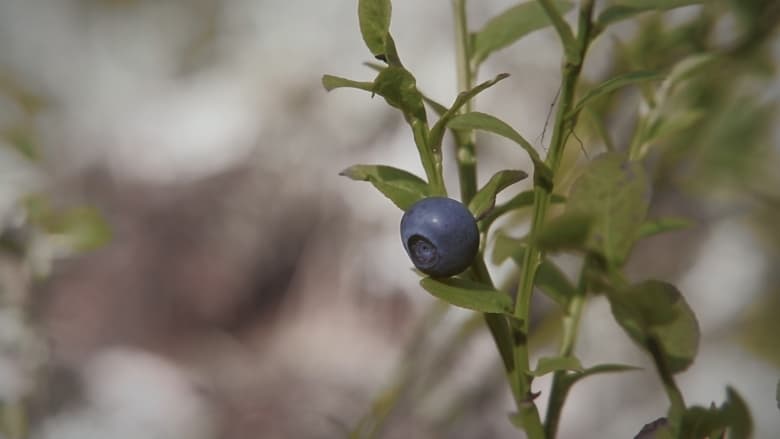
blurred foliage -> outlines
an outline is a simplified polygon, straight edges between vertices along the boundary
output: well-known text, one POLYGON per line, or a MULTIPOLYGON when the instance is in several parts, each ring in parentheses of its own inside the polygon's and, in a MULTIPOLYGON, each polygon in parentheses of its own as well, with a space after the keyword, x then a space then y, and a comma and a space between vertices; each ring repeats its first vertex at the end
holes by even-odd
MULTIPOLYGON (((651 175, 656 192, 682 192, 707 203, 717 203, 721 210, 745 213, 766 247, 755 251, 763 251, 770 262, 780 259, 780 187, 780 150, 774 130, 778 122, 777 96, 780 92, 777 76, 777 61, 771 52, 777 44, 777 29, 780 25, 780 2, 773 0, 719 0, 705 2, 684 19, 669 20, 670 14, 644 14, 637 21, 637 32, 629 39, 613 39, 616 50, 611 71, 604 76, 611 77, 640 70, 671 70, 695 56, 704 57, 659 103, 658 89, 652 84, 641 84, 640 93, 643 106, 636 118, 643 117, 657 105, 664 120, 663 133, 652 140, 651 163, 655 163, 651 175)), ((742 337, 753 351, 780 366, 780 347, 774 334, 780 333, 780 323, 775 314, 780 308, 780 291, 776 274, 769 274, 762 284, 765 290, 746 316, 736 316, 742 323, 742 337)), ((600 97, 583 119, 592 135, 602 138, 607 148, 621 150, 627 146, 627 139, 611 139, 606 128, 626 111, 626 95, 618 93, 608 97, 600 97)))
POLYGON ((41 148, 38 143, 37 118, 46 105, 46 101, 27 90, 12 78, 0 72, 0 96, 9 102, 0 131, 0 145, 13 149, 11 159, 17 153, 23 158, 11 166, 27 165, 37 171, 37 176, 21 183, 10 177, 2 182, 3 196, 12 198, 3 201, 0 215, 0 264, 12 266, 14 270, 5 270, 0 278, 0 306, 4 328, 11 328, 18 332, 7 335, 0 346, 3 362, 11 371, 6 379, 35 383, 31 388, 17 391, 5 389, 0 396, 0 438, 21 439, 29 437, 30 427, 35 425, 30 409, 41 393, 45 393, 45 371, 48 359, 48 349, 44 335, 32 316, 34 280, 47 276, 56 260, 77 253, 96 249, 107 243, 111 235, 110 228, 101 213, 95 208, 83 206, 66 208, 54 207, 46 188, 52 184, 46 180, 41 148))

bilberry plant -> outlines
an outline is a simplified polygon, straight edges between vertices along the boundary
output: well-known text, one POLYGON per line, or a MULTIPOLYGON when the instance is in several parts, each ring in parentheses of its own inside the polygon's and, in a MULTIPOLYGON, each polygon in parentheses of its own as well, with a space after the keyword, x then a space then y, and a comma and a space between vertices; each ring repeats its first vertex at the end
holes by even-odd
POLYGON ((358 16, 362 37, 371 54, 382 63, 369 65, 378 72, 373 80, 358 81, 325 74, 322 80, 325 89, 354 88, 382 97, 389 105, 399 110, 409 127, 425 174, 424 178, 386 165, 354 165, 341 173, 353 180, 368 181, 404 212, 401 224, 402 243, 414 264, 423 274, 421 287, 444 302, 480 313, 494 339, 516 407, 509 420, 530 438, 555 438, 567 393, 578 381, 595 374, 633 371, 635 367, 618 364, 582 365, 574 352, 584 305, 589 296, 602 295, 608 300, 615 320, 632 340, 648 353, 670 404, 664 419, 650 423, 658 416, 637 420, 637 429, 660 438, 749 437, 753 428, 746 404, 734 389, 728 387, 724 404, 705 407, 687 405, 674 377, 693 363, 699 345, 699 328, 695 315, 678 288, 662 279, 631 280, 622 272, 636 243, 650 236, 690 226, 689 222, 676 218, 648 218, 653 183, 648 172, 648 157, 662 138, 691 126, 695 119, 671 118, 668 103, 693 75, 716 64, 720 54, 714 53, 685 57, 672 65, 629 70, 590 87, 581 80, 581 71, 591 44, 615 23, 637 16, 700 3, 696 0, 614 0, 597 10, 594 0, 542 0, 521 2, 488 21, 481 29, 474 31, 468 28, 466 0, 452 0, 459 94, 449 106, 434 101, 418 89, 417 77, 403 64, 390 31, 391 0, 358 0, 358 16), (551 139, 542 154, 516 129, 495 116, 473 110, 474 97, 505 80, 507 73, 483 82, 477 82, 479 67, 493 54, 530 33, 549 26, 555 30, 562 47, 561 83, 550 125, 551 139), (531 300, 535 290, 545 294, 560 307, 561 340, 558 355, 540 358, 532 368, 529 347, 531 300), (477 131, 492 133, 516 143, 529 160, 531 170, 497 170, 481 188, 477 183, 477 131), (620 146, 609 134, 599 105, 615 91, 633 85, 641 90, 642 103, 630 141, 620 146), (606 152, 585 159, 573 184, 563 185, 570 173, 561 164, 581 118, 590 122, 603 139, 606 152), (514 292, 496 287, 486 266, 485 242, 495 241, 494 261, 510 259, 516 263, 518 284, 514 292), (443 178, 442 147, 446 131, 454 138, 461 203, 451 199, 443 178), (530 214, 530 231, 518 240, 490 229, 497 218, 522 210, 530 214), (571 281, 549 256, 562 252, 577 255, 583 262, 576 282, 571 281), (533 187, 498 204, 497 194, 532 174, 533 187), (534 389, 535 379, 552 373, 550 389, 534 389), (548 392, 548 405, 542 413, 536 399, 540 392, 548 392), (576 27, 563 18, 570 10, 576 18, 576 27))

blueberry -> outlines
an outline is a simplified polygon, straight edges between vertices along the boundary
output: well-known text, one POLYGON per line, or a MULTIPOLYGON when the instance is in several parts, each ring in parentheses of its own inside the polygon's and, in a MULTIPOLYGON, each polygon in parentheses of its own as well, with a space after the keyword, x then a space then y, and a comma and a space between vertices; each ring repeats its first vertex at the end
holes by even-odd
POLYGON ((443 197, 429 197, 421 200, 412 205, 403 216, 401 222, 401 235, 404 247, 411 260, 419 270, 434 277, 447 277, 455 275, 463 271, 471 265, 478 251, 479 243, 479 232, 475 219, 466 207, 458 201, 443 197))

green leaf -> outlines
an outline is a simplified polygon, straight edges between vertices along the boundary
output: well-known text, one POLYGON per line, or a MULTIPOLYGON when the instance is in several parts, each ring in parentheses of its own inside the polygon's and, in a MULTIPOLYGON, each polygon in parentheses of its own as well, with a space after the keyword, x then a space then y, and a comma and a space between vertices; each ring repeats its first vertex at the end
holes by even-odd
POLYGON ((635 162, 627 162, 621 153, 606 153, 592 160, 585 168, 581 176, 575 181, 567 203, 567 213, 589 216, 592 220, 591 229, 587 244, 588 248, 603 255, 611 266, 618 267, 623 264, 639 234, 640 229, 644 221, 648 210, 650 189, 648 178, 640 164, 635 162))
POLYGON ((433 146, 438 147, 442 143, 445 130, 448 124, 461 108, 470 100, 483 91, 491 87, 510 75, 503 73, 498 75, 492 80, 486 81, 476 86, 469 90, 459 93, 455 100, 449 109, 443 113, 439 120, 434 125, 431 129, 430 139, 433 146))
POLYGON ((423 99, 425 103, 429 105, 434 112, 440 117, 441 117, 446 113, 448 109, 442 104, 427 96, 423 94, 423 99))
POLYGON ((11 147, 12 147, 28 160, 36 161, 40 158, 40 154, 33 138, 32 133, 26 132, 13 132, 8 134, 8 140, 11 147))
POLYGON ((592 217, 586 214, 577 212, 573 213, 567 212, 549 221, 542 229, 534 239, 537 245, 541 250, 554 252, 563 250, 582 249, 585 247, 593 222, 592 217))
POLYGON ((699 336, 698 323, 692 310, 675 286, 665 282, 654 280, 648 280, 628 287, 622 290, 610 291, 607 295, 615 319, 633 340, 650 351, 653 352, 653 344, 657 344, 666 365, 672 373, 683 371, 691 364, 698 350, 699 336))
POLYGON ((421 286, 435 297, 456 306, 481 312, 498 314, 507 313, 511 314, 513 309, 512 299, 506 294, 496 290, 487 285, 456 278, 438 279, 427 277, 420 281, 421 286))
MULTIPOLYGON (((440 117, 446 113, 448 109, 442 104, 422 93, 423 101, 430 106, 433 111, 440 117)), ((365 62, 364 65, 368 67, 377 72, 380 72, 388 67, 381 64, 370 62, 365 62)), ((372 89, 373 87, 373 83, 371 83, 372 89)))
POLYGON ((552 172, 546 165, 531 144, 509 125, 496 117, 485 113, 477 112, 470 112, 453 117, 447 124, 451 129, 458 130, 482 130, 505 137, 513 141, 522 147, 530 157, 535 166, 535 181, 539 178, 543 178, 550 181, 550 188, 552 180, 552 172))
POLYGON ((373 82, 364 82, 356 81, 341 77, 325 74, 322 78, 322 83, 327 92, 337 88, 354 88, 366 91, 373 92, 374 86, 373 82))
POLYGON ((399 67, 403 67, 392 35, 388 32, 385 39, 385 46, 384 57, 389 66, 399 67))
POLYGON ((675 135, 687 129, 692 127, 706 117, 708 113, 706 111, 690 109, 670 109, 666 112, 660 108, 655 108, 648 119, 646 124, 640 126, 638 138, 640 157, 645 157, 652 144, 671 138, 675 135))
MULTIPOLYGON (((531 32, 547 27, 551 24, 549 18, 536 0, 515 5, 489 21, 480 30, 472 34, 472 63, 475 67, 481 63, 492 53, 512 44, 531 32)), ((554 0, 554 6, 563 13, 567 12, 574 6, 570 1, 554 0)))
POLYGON ((415 175, 403 170, 388 166, 378 165, 354 165, 342 171, 339 175, 345 176, 353 180, 370 182, 382 193, 401 209, 405 211, 413 204, 421 199, 429 196, 430 192, 429 185, 423 180, 415 175))
POLYGON ((536 368, 534 371, 529 372, 530 375, 537 377, 553 372, 561 370, 575 371, 582 372, 583 368, 579 360, 575 357, 568 356, 566 357, 543 357, 538 360, 536 368))
MULTIPOLYGON (((479 226, 481 231, 487 231, 491 224, 501 216, 515 210, 533 205, 534 201, 535 193, 533 190, 528 190, 517 194, 513 198, 506 202, 496 206, 485 214, 479 221, 479 226)), ((552 194, 550 198, 550 203, 556 204, 566 201, 566 197, 556 194, 552 194)))
POLYGON ((96 249, 101 247, 109 241, 111 237, 111 230, 101 213, 96 209, 88 207, 80 207, 69 209, 60 213, 55 213, 49 220, 46 229, 49 233, 61 235, 65 235, 68 242, 76 251, 87 251, 96 249))
POLYGON ((527 238, 514 238, 500 232, 495 234, 493 251, 491 261, 493 264, 500 265, 508 259, 511 258, 519 265, 521 265, 527 248, 527 238))
POLYGON ((78 251, 88 251, 96 249, 107 243, 111 237, 111 230, 103 216, 97 209, 90 207, 78 207, 60 211, 52 209, 45 197, 38 195, 29 195, 23 201, 25 209, 30 222, 48 234, 62 236, 69 246, 78 251))
POLYGON ((560 269, 549 260, 544 258, 537 269, 534 279, 536 287, 561 306, 565 311, 571 298, 577 296, 577 290, 560 269))
POLYGON ((622 372, 631 371, 641 370, 641 368, 635 366, 619 364, 604 364, 600 365, 594 366, 587 369, 577 375, 577 379, 585 378, 585 377, 597 374, 622 372))
POLYGON ((372 91, 384 98, 388 104, 396 108, 400 109, 409 123, 416 119, 424 122, 427 120, 422 95, 416 88, 416 80, 410 72, 402 67, 396 66, 389 66, 380 72, 376 78, 373 85, 372 91))
POLYGON ((725 415, 729 423, 729 427, 732 439, 747 439, 751 437, 753 432, 753 423, 748 406, 735 389, 729 386, 727 389, 727 400, 724 406, 721 410, 727 413, 725 415))
POLYGON ((566 59, 570 64, 577 65, 581 64, 581 55, 579 46, 570 27, 563 18, 560 12, 552 0, 537 0, 547 15, 560 38, 562 43, 566 59))
POLYGON ((602 29, 613 23, 631 18, 638 14, 649 11, 662 11, 680 7, 703 3, 703 0, 621 0, 603 10, 599 15, 596 21, 597 28, 602 29))
POLYGON ((359 0, 358 5, 358 14, 360 30, 364 41, 367 47, 376 58, 383 59, 385 54, 385 46, 386 40, 389 30, 392 9, 390 0, 359 0))
POLYGON ((589 90, 579 101, 571 112, 572 116, 578 114, 589 101, 610 93, 618 89, 629 85, 662 79, 662 75, 655 71, 637 71, 623 74, 609 79, 589 90))
POLYGON ((690 407, 683 414, 678 437, 691 438, 713 437, 727 430, 731 439, 748 439, 752 434, 753 427, 749 410, 744 401, 733 388, 727 387, 727 401, 719 407, 706 408, 699 406, 690 407))
POLYGON ((694 225, 692 221, 684 218, 672 217, 668 217, 666 218, 662 218, 645 221, 640 228, 638 234, 638 238, 641 239, 659 234, 688 228, 694 225))
MULTIPOLYGON (((541 430, 542 428, 539 422, 539 418, 536 410, 534 408, 533 410, 524 408, 518 412, 512 412, 508 414, 508 418, 514 427, 525 432, 534 431, 531 429, 536 429, 541 430)), ((530 433, 529 432, 528 437, 543 437, 543 431, 538 432, 530 433)))
POLYGON ((588 368, 582 371, 566 375, 562 383, 567 389, 580 380, 593 375, 608 373, 614 373, 641 370, 641 368, 629 365, 615 364, 603 364, 588 368))
POLYGON ((474 196, 470 202, 468 207, 474 216, 479 219, 487 212, 495 206, 496 198, 497 194, 509 186, 524 179, 529 175, 526 172, 518 170, 502 170, 493 175, 490 179, 474 196))
POLYGON ((702 72, 704 68, 708 68, 710 64, 719 58, 714 53, 700 53, 689 56, 676 63, 667 76, 661 86, 662 91, 670 91, 676 86, 702 72))

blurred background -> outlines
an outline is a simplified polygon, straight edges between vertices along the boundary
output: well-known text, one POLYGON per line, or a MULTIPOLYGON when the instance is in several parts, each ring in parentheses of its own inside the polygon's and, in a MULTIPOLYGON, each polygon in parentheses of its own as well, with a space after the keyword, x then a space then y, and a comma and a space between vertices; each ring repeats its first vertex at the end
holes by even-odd
MULTIPOLYGON (((5 437, 48 439, 158 438, 162 439, 339 438, 358 425, 385 438, 517 438, 506 416, 512 403, 492 341, 472 314, 438 305, 420 286, 398 239, 399 211, 368 184, 348 181, 337 173, 354 163, 383 163, 422 173, 411 137, 400 115, 379 99, 351 89, 326 94, 319 81, 324 72, 369 81, 375 74, 361 63, 371 59, 359 35, 355 0, 304 1, 224 0, 1 0, 0 7, 0 396, 5 437)), ((780 414, 774 393, 780 373, 780 172, 778 4, 771 0, 715 0, 661 14, 645 14, 611 28, 595 42, 583 76, 584 87, 621 72, 646 68, 668 69, 686 56, 708 52, 720 53, 724 60, 693 77, 666 102, 667 126, 651 164, 655 183, 652 216, 673 215, 693 219, 695 227, 645 240, 633 252, 629 273, 635 280, 654 277, 677 283, 698 316, 703 335, 698 359, 678 380, 689 404, 720 404, 730 384, 749 402, 758 439, 780 436, 780 414)), ((604 298, 594 297, 586 308, 577 353, 584 364, 623 363, 646 367, 643 371, 590 378, 574 387, 561 419, 560 438, 629 438, 666 411, 667 401, 649 362, 615 324, 604 298)), ((508 121, 543 151, 545 122, 557 92, 561 54, 556 35, 549 29, 535 32, 485 63, 480 80, 508 71, 513 76, 479 97, 477 106, 508 121)), ((394 1, 392 31, 403 59, 425 93, 446 104, 456 96, 451 3, 442 1, 394 1)), ((567 173, 605 149, 604 130, 619 149, 627 146, 643 93, 632 88, 597 103, 607 123, 581 120, 564 162, 567 173)), ((525 155, 500 138, 480 137, 480 183, 499 168, 531 169, 525 155)), ((538 355, 555 351, 558 327, 545 318, 551 306, 539 301, 533 344, 538 355)), ((469 5, 472 30, 516 2, 492 0, 469 5)), ((489 267, 500 284, 511 286, 516 269, 509 262, 489 267)), ((505 232, 519 237, 528 221, 522 212, 501 224, 505 232)), ((457 181, 450 152, 445 175, 454 194, 457 181)), ((544 408, 548 378, 535 382, 544 408)), ((576 259, 561 257, 560 264, 576 271, 576 259)))

